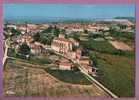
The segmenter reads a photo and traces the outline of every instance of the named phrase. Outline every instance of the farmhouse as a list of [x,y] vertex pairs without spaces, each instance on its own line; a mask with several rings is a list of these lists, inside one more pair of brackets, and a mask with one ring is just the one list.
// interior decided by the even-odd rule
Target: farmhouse
[[59,65],[59,69],[62,70],[71,70],[72,67],[72,63],[68,60],[63,58],[63,59],[60,60]]

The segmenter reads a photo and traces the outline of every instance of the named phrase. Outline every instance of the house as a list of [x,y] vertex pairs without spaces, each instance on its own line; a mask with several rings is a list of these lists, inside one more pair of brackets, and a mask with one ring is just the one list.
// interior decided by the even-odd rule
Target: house
[[65,36],[66,35],[60,34],[58,38],[53,39],[53,41],[51,45],[51,48],[56,51],[63,54],[68,54],[69,56],[73,55],[68,53],[73,53],[74,56],[75,54],[73,51],[74,47],[78,47],[79,46],[79,42],[75,40],[72,38],[66,39]]
[[76,52],[76,59],[81,59],[82,51],[81,49],[77,49]]
[[63,53],[64,54],[72,50],[72,42],[69,40],[64,38],[64,36],[60,35],[58,36],[60,37],[53,39],[53,41],[51,47],[52,49],[60,53]]
[[25,42],[29,45],[33,40],[31,36],[21,35],[17,37],[16,42],[19,43],[24,43]]
[[87,57],[82,57],[79,61],[80,65],[84,67],[83,68],[89,73],[92,73],[92,65],[91,67],[92,63],[91,60]]
[[59,69],[62,70],[71,70],[72,68],[72,63],[68,60],[63,58],[63,60],[62,58],[59,62]]
[[70,63],[61,62],[60,64],[59,62],[59,69],[62,70],[71,70],[72,66],[72,64]]
[[9,28],[17,29],[17,26],[12,24],[7,25],[8,29]]
[[38,54],[42,53],[42,48],[43,50],[42,46],[34,44],[35,43],[30,43],[29,47],[30,47],[32,55],[33,54]]
[[88,58],[90,57],[82,57],[79,61],[80,64],[83,65],[90,65],[92,63],[90,59]]
[[19,45],[15,45],[15,49],[16,55],[19,51]]
[[81,49],[76,49],[75,51],[71,51],[66,54],[67,57],[73,60],[77,60],[78,61],[81,57]]
[[17,27],[19,28],[18,29],[22,31],[25,31],[26,33],[27,27],[26,29],[26,25],[21,25]]
[[79,46],[79,42],[72,38],[69,38],[69,39],[72,43],[73,45],[78,47]]
[[92,73],[92,67],[88,65],[84,64],[84,66],[82,63],[82,65],[86,70],[88,73]]
[[92,67],[92,71],[87,73],[90,75],[96,77],[97,75],[97,70],[93,68]]

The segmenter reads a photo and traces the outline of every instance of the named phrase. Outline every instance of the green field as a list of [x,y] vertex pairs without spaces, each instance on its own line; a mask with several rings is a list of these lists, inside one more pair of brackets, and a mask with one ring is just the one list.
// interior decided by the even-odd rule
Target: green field
[[112,45],[107,42],[109,41],[95,41],[91,39],[88,41],[81,41],[80,43],[81,47],[83,47],[85,49],[96,51],[106,53],[113,53],[117,51]]
[[118,96],[121,97],[133,97],[135,89],[134,88],[135,84],[134,79],[134,69],[135,63],[134,65],[135,58],[134,60],[135,55],[134,51],[121,51],[117,50],[107,41],[94,41],[91,39],[88,41],[81,41],[81,46],[88,52],[84,52],[84,54],[89,56],[93,61],[94,57],[97,62],[97,67],[99,68],[98,72],[98,76],[96,79],[100,82],[106,87]]
[[61,81],[68,83],[77,84],[89,85],[92,84],[87,78],[85,78],[84,74],[83,74],[80,72],[79,71],[77,72],[70,70],[53,70],[47,69],[46,71],[51,74],[51,75],[55,77]]
[[99,68],[98,72],[99,73],[100,70],[101,73],[99,74],[104,73],[103,74],[99,76],[98,74],[98,76],[96,79],[98,80],[105,86],[118,96],[121,97],[133,97],[134,95],[134,85],[135,87],[134,78],[134,60],[133,58],[129,58],[122,56],[118,56],[106,54],[98,53],[97,56],[97,65],[98,63],[97,67]]

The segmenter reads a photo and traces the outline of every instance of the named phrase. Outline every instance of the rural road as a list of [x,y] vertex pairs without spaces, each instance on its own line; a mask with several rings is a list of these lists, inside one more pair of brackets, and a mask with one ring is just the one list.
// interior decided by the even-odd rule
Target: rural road
[[[77,63],[79,66],[80,71],[86,76],[86,78],[96,85],[97,87],[98,88],[103,90],[107,93],[112,97],[114,98],[118,98],[118,97],[105,87],[95,79],[91,76],[90,76],[83,66],[79,65],[81,64],[79,63],[78,62],[67,57],[57,52],[53,52],[56,54],[64,57],[67,59],[70,59],[73,63]],[[5,40],[5,50],[3,60],[3,66],[5,62],[8,57],[7,55],[8,53],[8,48],[9,48],[8,44],[8,40],[9,39]],[[47,48],[50,49],[52,48]]]
[[95,79],[91,76],[90,76],[84,67],[79,64],[81,63],[78,63],[78,62],[67,57],[57,52],[54,52],[55,54],[65,57],[65,58],[70,60],[74,63],[78,64],[79,65],[78,69],[79,68],[81,72],[85,75],[87,79],[91,81],[93,83],[95,83],[98,88],[102,89],[112,97],[115,98],[119,98],[117,96],[105,87]]
[[8,56],[7,57],[8,53],[8,48],[9,48],[8,44],[8,40],[10,39],[6,39],[4,43],[5,47],[5,49],[3,59],[3,64],[2,62],[3,66],[5,62]]

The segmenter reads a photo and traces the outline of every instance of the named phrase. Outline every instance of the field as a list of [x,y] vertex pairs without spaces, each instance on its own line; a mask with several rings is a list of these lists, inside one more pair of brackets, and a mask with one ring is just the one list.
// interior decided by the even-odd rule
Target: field
[[111,34],[115,39],[116,37],[116,40],[121,41],[127,44],[131,47],[134,48],[134,43],[135,33],[126,32],[122,32],[112,31]]
[[[62,81],[50,74],[44,69],[38,68],[34,68],[30,67],[31,64],[26,64],[26,67],[24,67],[20,61],[21,60],[14,59],[16,60],[8,59],[7,64],[6,62],[5,68],[3,72],[4,73],[3,77],[4,95],[7,96],[38,96],[57,97],[111,97],[107,94],[101,89],[94,84],[93,83],[88,85],[82,85],[78,84],[77,80],[79,80],[79,77],[76,79],[76,76],[73,77],[75,77],[73,81],[74,81],[75,79],[77,84],[73,84],[74,82],[71,83],[66,79],[67,82]],[[67,74],[68,75],[64,77],[67,78],[72,76],[73,75]],[[82,80],[82,76],[81,75],[80,77]],[[36,66],[37,65],[33,65],[33,63],[32,66]],[[86,79],[83,78],[85,81]],[[71,73],[73,72],[68,72]],[[62,73],[64,73],[63,71]],[[72,78],[68,78],[70,79]],[[25,65],[25,62],[24,63]]]
[[100,52],[107,53],[111,53],[109,54],[114,53],[116,52],[116,50],[111,44],[106,41],[95,41],[91,39],[88,41],[81,41],[81,46],[86,49]]
[[131,47],[130,47],[124,43],[123,42],[115,41],[110,41],[110,42],[116,49],[125,50],[123,51],[130,50],[128,51],[132,50]]
[[[118,50],[107,41],[94,41],[91,39],[87,41],[81,41],[81,46],[86,49],[86,53],[85,51],[84,54],[89,56],[92,60],[95,58],[95,63],[97,66],[99,70],[98,71],[98,77],[95,78],[100,82],[106,87],[118,96],[121,97],[134,97],[134,93],[135,89],[134,90],[135,85],[134,78],[134,65],[135,67],[134,60],[135,62],[134,56],[135,58],[133,47],[131,51],[120,51]],[[128,45],[131,47],[133,46]],[[134,44],[133,42],[132,44]]]
[[77,72],[69,70],[63,71],[65,70],[53,70],[47,69],[47,72],[51,74],[53,76],[62,81],[67,83],[78,84],[87,85],[91,85],[92,84],[89,80],[85,78],[84,74],[83,74],[79,71]]
[[134,62],[134,58],[130,57],[132,58],[125,57],[123,56],[119,56],[107,54],[101,53],[97,53],[97,67],[99,68],[98,73],[98,77],[96,79],[98,80],[105,86],[118,96],[121,97],[133,97],[134,95],[134,89],[135,91],[134,86],[135,86],[134,79],[134,66],[135,66]]

